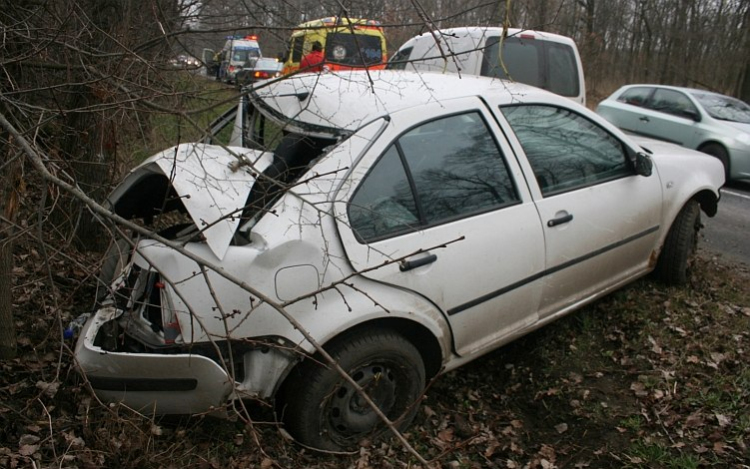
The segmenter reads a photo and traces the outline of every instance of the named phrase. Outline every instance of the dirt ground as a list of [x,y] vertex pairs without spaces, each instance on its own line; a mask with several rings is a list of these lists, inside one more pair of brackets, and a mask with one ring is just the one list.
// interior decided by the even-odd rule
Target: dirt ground
[[[675,289],[644,279],[430,383],[417,418],[405,435],[414,449],[434,468],[747,468],[750,460],[750,272],[745,268],[702,256],[696,263],[690,286]],[[15,285],[20,358],[0,363],[0,467],[237,468],[243,467],[280,468],[424,468],[396,439],[366,444],[355,454],[325,454],[297,446],[273,421],[273,414],[263,405],[250,422],[210,418],[160,419],[141,416],[119,405],[101,406],[90,394],[71,366],[71,342],[60,340],[62,319],[66,320],[91,307],[90,280],[79,262],[60,262],[54,290],[37,271],[32,254],[21,260]]]

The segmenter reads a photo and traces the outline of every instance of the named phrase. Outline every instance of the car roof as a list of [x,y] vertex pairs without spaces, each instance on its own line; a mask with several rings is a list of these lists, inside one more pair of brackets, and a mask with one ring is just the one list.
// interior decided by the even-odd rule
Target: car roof
[[628,89],[640,87],[645,87],[667,89],[673,90],[680,91],[692,94],[702,94],[706,95],[727,96],[720,93],[702,89],[685,87],[668,85],[640,83],[641,84],[629,84],[622,87],[621,91]]
[[357,70],[331,73],[300,74],[250,90],[249,99],[262,114],[291,131],[313,136],[328,137],[338,137],[347,135],[375,119],[406,109],[455,98],[491,96],[502,104],[509,104],[524,101],[538,101],[570,104],[569,100],[532,86],[499,79],[480,76],[394,70],[376,70],[364,71]]
[[[412,38],[404,44],[401,48],[416,40],[424,40],[421,38],[428,38],[434,42],[433,33],[445,36],[460,37],[464,37],[468,36],[476,39],[490,35],[495,36],[501,35],[505,29],[501,27],[473,26],[467,26],[442,29],[431,32],[426,32]],[[514,28],[507,28],[507,33],[509,37],[517,36],[529,39],[537,39],[569,44],[574,44],[573,38],[553,33],[542,31],[528,29]]]

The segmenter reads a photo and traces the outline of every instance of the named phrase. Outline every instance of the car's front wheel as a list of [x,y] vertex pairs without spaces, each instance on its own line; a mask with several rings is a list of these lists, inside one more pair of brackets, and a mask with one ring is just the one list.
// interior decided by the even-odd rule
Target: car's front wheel
[[[350,450],[366,437],[376,437],[387,430],[380,418],[354,387],[349,383],[333,368],[321,362],[320,357],[302,362],[287,380],[280,394],[279,410],[286,428],[300,443],[324,450]],[[328,352],[391,421],[397,422],[397,428],[403,429],[410,423],[416,412],[418,402],[425,385],[425,368],[419,351],[405,337],[386,329],[362,330],[327,347]]]
[[699,204],[694,200],[690,200],[680,211],[670,229],[667,236],[656,266],[655,273],[658,278],[667,284],[681,284],[687,282],[692,261],[697,249],[698,233],[701,226]]

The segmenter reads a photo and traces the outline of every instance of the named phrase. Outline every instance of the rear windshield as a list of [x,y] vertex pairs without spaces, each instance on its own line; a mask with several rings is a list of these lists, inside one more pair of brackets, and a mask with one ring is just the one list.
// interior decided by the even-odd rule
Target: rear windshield
[[380,64],[382,61],[383,51],[381,38],[377,36],[358,34],[353,34],[346,32],[340,33],[329,33],[326,38],[325,54],[326,62],[355,67],[360,66]]
[[505,70],[501,64],[499,54],[499,46],[500,38],[496,36],[488,38],[482,65],[481,75],[486,76],[509,79],[551,91],[562,96],[575,97],[579,95],[579,84],[578,71],[574,52],[570,46],[554,42],[514,37],[506,38],[503,42],[503,52],[502,57]]

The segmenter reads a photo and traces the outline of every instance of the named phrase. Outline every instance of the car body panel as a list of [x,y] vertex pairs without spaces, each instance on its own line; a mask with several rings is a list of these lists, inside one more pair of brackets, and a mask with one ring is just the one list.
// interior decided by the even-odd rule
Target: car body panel
[[[269,87],[252,90],[249,97],[258,110],[291,131],[296,131],[313,136],[346,136],[371,121],[399,110],[430,103],[438,103],[448,99],[486,94],[496,91],[509,102],[515,97],[522,99],[539,91],[534,88],[502,80],[492,80],[485,77],[429,74],[429,80],[421,80],[416,73],[373,70],[366,72],[351,72],[347,74],[301,75],[288,78]],[[341,75],[355,77],[350,80],[335,79]],[[343,104],[353,102],[359,103],[355,106]],[[329,99],[331,95],[338,96],[336,100]]]
[[[111,402],[125,401],[131,408],[148,413],[183,414],[209,410],[213,407],[219,407],[232,391],[233,383],[222,367],[211,359],[195,354],[167,355],[158,353],[138,354],[112,352],[102,349],[95,341],[101,327],[115,319],[119,312],[113,307],[106,307],[99,310],[82,329],[75,350],[78,365],[86,371],[87,378],[95,389],[99,398]],[[169,399],[162,398],[169,394]]]
[[[415,291],[434,302],[447,316],[453,332],[455,349],[459,355],[479,353],[482,349],[494,345],[498,338],[534,323],[541,289],[539,281],[517,286],[522,280],[533,277],[543,269],[543,251],[532,248],[543,243],[542,231],[536,209],[524,184],[519,184],[521,199],[518,204],[400,236],[365,244],[357,240],[344,203],[336,203],[338,229],[350,261],[356,270],[365,271],[364,276]],[[388,128],[370,150],[370,154],[357,168],[367,168],[402,131],[422,122],[426,114],[435,119],[470,110],[481,113],[489,124],[494,119],[480,99],[474,97],[446,100],[393,115]],[[366,174],[366,169],[356,169],[347,182],[348,189],[338,195],[338,199],[346,201]],[[437,261],[419,268],[407,271],[402,268],[405,262],[421,259],[432,255],[437,256]],[[523,183],[521,169],[511,159],[509,171]],[[469,276],[455,274],[467,265],[471,265],[473,274]],[[500,144],[505,154],[511,153],[508,146]],[[504,268],[509,264],[520,266],[516,269]],[[443,287],[447,284],[452,284],[451,290]]]
[[[651,201],[662,199],[662,189],[658,176],[644,177],[631,172],[610,180],[588,183],[582,187],[543,195],[535,177],[530,177],[536,205],[544,230],[545,262],[543,294],[538,313],[541,318],[545,318],[601,291],[608,285],[647,270],[661,228],[661,207]],[[508,108],[497,103],[498,118],[526,171],[533,173],[523,147],[503,113]],[[560,141],[544,135],[550,140],[545,149],[558,161],[565,160],[559,153],[569,150]],[[601,128],[617,138],[623,136],[604,121],[588,115],[586,119],[589,124]],[[555,103],[548,100],[543,103],[525,103],[532,106],[537,104],[556,109],[568,109],[562,101]],[[559,217],[569,217],[570,221],[552,226]],[[621,158],[626,159],[624,147]],[[578,113],[576,118],[584,118]],[[554,168],[559,174],[561,169]]]
[[[720,162],[715,158],[704,153],[688,149],[666,142],[640,137],[633,137],[632,141],[650,152],[661,183],[663,193],[662,222],[670,226],[684,204],[682,201],[692,199],[698,194],[708,192],[715,193],[715,188],[723,186],[725,182],[723,171],[720,175],[718,170],[723,169]],[[662,244],[667,231],[661,229],[658,245]],[[714,212],[707,215],[713,216]]]
[[[169,179],[172,187],[183,199],[183,203],[193,219],[197,220],[203,235],[216,257],[223,258],[230,241],[240,222],[238,214],[242,206],[242,201],[246,200],[255,177],[250,169],[252,166],[255,171],[262,171],[270,164],[270,157],[246,148],[217,146],[198,144],[181,144],[152,156],[131,171],[114,190],[108,200],[112,207],[127,205],[131,206],[134,212],[140,209],[134,206],[144,202],[139,198],[133,198],[144,194],[140,191],[128,192],[145,181],[150,175],[160,174]],[[249,166],[235,172],[230,165],[246,158],[251,162]]]

